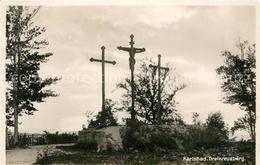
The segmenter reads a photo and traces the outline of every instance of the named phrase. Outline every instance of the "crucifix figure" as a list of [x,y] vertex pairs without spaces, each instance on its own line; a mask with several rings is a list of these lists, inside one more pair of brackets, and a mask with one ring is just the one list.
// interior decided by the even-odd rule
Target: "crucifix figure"
[[169,68],[167,67],[162,67],[161,64],[161,56],[159,53],[158,58],[158,65],[153,65],[151,64],[148,66],[154,69],[158,69],[158,122],[161,123],[161,118],[162,114],[161,109],[161,69],[164,70],[169,71]]
[[115,65],[116,63],[116,61],[111,61],[105,60],[105,46],[103,46],[101,47],[102,53],[102,59],[100,60],[101,59],[90,58],[90,61],[93,62],[101,62],[102,64],[102,109],[104,112],[105,108],[105,63],[107,63]]
[[135,48],[134,45],[135,44],[134,40],[134,36],[132,33],[130,36],[130,40],[131,39],[129,43],[130,45],[130,47],[121,47],[123,46],[116,47],[120,50],[129,52],[129,67],[131,71],[131,91],[132,99],[131,114],[131,118],[132,120],[135,119],[136,111],[135,113],[134,106],[135,93],[134,84],[134,74],[135,56],[136,53],[141,53],[145,51],[145,48]]

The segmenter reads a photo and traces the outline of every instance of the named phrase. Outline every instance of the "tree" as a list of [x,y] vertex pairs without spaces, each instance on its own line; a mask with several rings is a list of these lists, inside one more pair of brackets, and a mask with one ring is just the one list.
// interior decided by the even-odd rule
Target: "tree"
[[223,117],[221,113],[219,112],[215,112],[217,113],[210,114],[206,120],[206,128],[209,133],[208,134],[208,135],[213,137],[209,138],[217,142],[224,142],[228,140],[228,130],[223,119]]
[[90,120],[88,127],[89,128],[94,128],[99,129],[111,126],[118,126],[117,121],[114,116],[113,114],[113,110],[115,105],[111,99],[106,99],[105,102],[105,108],[104,112],[103,110],[98,113],[95,120]]
[[251,44],[247,41],[237,43],[238,50],[239,49],[241,54],[234,54],[229,51],[224,51],[222,54],[223,57],[225,57],[225,64],[217,68],[217,74],[221,76],[222,81],[221,85],[222,91],[226,94],[223,98],[224,103],[233,104],[237,104],[241,107],[239,108],[247,113],[244,117],[240,118],[234,123],[234,127],[231,129],[233,133],[237,130],[244,129],[248,131],[252,140],[255,140],[255,130],[256,108],[256,75],[255,44]]
[[[203,122],[195,123],[192,125],[187,126],[187,130],[186,133],[181,135],[183,140],[184,140],[184,145],[188,148],[193,149],[197,149],[202,147],[205,148],[220,147],[220,145],[225,144],[228,140],[228,136],[229,134],[228,129],[223,119],[223,115],[219,112],[215,112],[208,115],[206,122]],[[198,117],[199,117],[198,113],[194,113],[195,121],[197,121]]]
[[224,121],[223,118],[222,114],[219,112],[214,112],[216,113],[209,114],[205,124],[204,123],[205,128],[203,131],[202,129],[201,145],[205,147],[218,147],[228,141],[228,137],[229,133]]
[[194,125],[201,125],[202,124],[199,118],[199,113],[195,112],[193,112],[192,115],[192,121]]
[[[151,124],[157,124],[158,122],[157,114],[161,111],[162,124],[173,122],[173,121],[182,122],[181,118],[177,112],[176,107],[176,102],[174,98],[177,92],[185,88],[185,84],[177,84],[177,76],[170,77],[170,71],[162,71],[161,76],[161,89],[158,89],[158,78],[156,77],[156,73],[155,69],[150,69],[147,61],[143,61],[139,71],[136,75],[134,86],[136,91],[135,103],[136,101],[135,108],[138,117],[142,118],[146,123]],[[129,78],[127,78],[116,86],[126,91],[123,95],[122,104],[121,110],[125,110],[130,111],[131,89],[131,82]],[[158,95],[158,91],[161,90],[161,107],[159,110]],[[153,63],[150,60],[149,63]]]
[[56,77],[52,78],[41,78],[39,74],[40,65],[47,62],[52,53],[41,52],[40,49],[41,49],[48,45],[48,41],[39,39],[40,35],[45,32],[45,28],[34,25],[33,19],[39,8],[33,10],[27,7],[17,6],[9,6],[7,10],[6,17],[6,80],[8,84],[6,92],[6,126],[14,126],[14,133],[15,143],[17,143],[18,131],[18,115],[22,117],[22,114],[33,115],[33,112],[37,110],[34,104],[37,103],[44,102],[46,97],[54,97],[58,95],[50,89],[45,88],[57,82],[60,78]]

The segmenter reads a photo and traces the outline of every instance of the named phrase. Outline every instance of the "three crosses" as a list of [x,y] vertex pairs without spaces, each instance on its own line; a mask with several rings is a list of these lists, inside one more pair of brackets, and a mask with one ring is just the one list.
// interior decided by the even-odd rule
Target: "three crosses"
[[[119,50],[126,51],[129,53],[129,67],[131,71],[131,93],[132,97],[131,114],[131,118],[133,121],[136,117],[136,112],[134,109],[135,92],[134,85],[134,76],[135,54],[137,53],[141,53],[145,51],[145,48],[135,48],[134,45],[135,44],[134,40],[134,36],[132,33],[130,36],[130,41],[129,43],[130,47],[123,47],[121,46],[117,47]],[[101,62],[102,64],[102,109],[104,112],[105,108],[105,63],[107,63],[115,65],[116,63],[116,61],[111,61],[105,60],[105,47],[103,46],[101,47],[102,53],[102,57],[100,61],[100,59],[90,58],[90,61],[93,62]],[[161,83],[160,81],[161,69],[165,70],[169,70],[169,68],[163,67],[161,65],[161,55],[158,55],[158,65],[149,65],[149,67],[156,69],[158,69],[158,96],[159,108],[160,110],[161,108],[161,86],[160,88]],[[159,110],[158,117],[159,123],[161,120],[161,111]]]

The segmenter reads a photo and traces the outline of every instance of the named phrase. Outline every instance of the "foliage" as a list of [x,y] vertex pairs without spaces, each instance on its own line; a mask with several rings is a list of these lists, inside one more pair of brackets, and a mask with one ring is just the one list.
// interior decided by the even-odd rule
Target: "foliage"
[[88,150],[97,151],[98,147],[97,148],[97,143],[95,142],[85,142],[83,143],[78,143],[74,145],[74,148],[77,149]]
[[209,146],[218,146],[228,141],[228,135],[229,133],[224,121],[223,118],[222,114],[219,112],[214,113],[210,114],[206,120],[206,130],[207,139],[209,139]]
[[44,135],[46,139],[46,143],[49,144],[58,144],[73,143],[77,141],[77,135],[74,133],[62,133],[60,134],[59,132],[53,133],[49,133],[48,131],[44,131],[45,135]]
[[[26,148],[31,145],[35,145],[54,144],[58,144],[73,143],[77,141],[77,135],[74,133],[63,133],[59,134],[58,132],[54,133],[53,134],[46,131],[44,132],[46,133],[40,136],[36,136],[32,134],[22,133],[19,134],[18,138],[18,142],[17,146],[19,147]],[[9,136],[9,148],[13,148],[15,147],[12,141],[13,141],[13,136]]]
[[250,45],[248,41],[239,42],[237,46],[241,52],[240,54],[236,55],[229,51],[224,51],[222,54],[223,57],[225,57],[225,64],[217,68],[217,74],[221,75],[222,82],[221,86],[222,90],[225,94],[223,98],[224,103],[234,104],[238,104],[241,108],[243,110],[247,113],[244,117],[238,119],[235,123],[233,130],[233,132],[240,129],[244,129],[248,131],[252,139],[255,139],[255,130],[256,108],[256,69],[255,48],[255,44]]
[[46,139],[44,136],[40,136],[38,137],[34,137],[35,140],[32,142],[32,145],[42,145],[47,144]]
[[8,144],[6,144],[6,147],[9,147],[6,149],[11,149],[16,147],[27,148],[30,144],[31,146],[31,139],[29,135],[25,133],[21,134],[20,133],[18,137],[18,141],[17,145],[14,145],[14,137],[12,135],[10,136],[5,137],[8,138]]
[[253,141],[241,141],[234,143],[235,146],[239,152],[250,152],[253,156],[255,153],[255,148],[256,150],[255,145],[256,143]]
[[37,153],[37,157],[36,162],[40,162],[38,163],[42,162],[47,161],[50,159],[48,158],[54,155],[52,154],[57,154],[49,147],[47,146],[38,152]]
[[58,95],[51,90],[45,88],[55,83],[60,79],[56,77],[52,78],[41,78],[39,74],[40,65],[47,62],[52,53],[41,52],[40,49],[41,49],[48,45],[48,41],[40,39],[41,34],[45,33],[45,28],[34,25],[33,18],[36,13],[37,13],[37,9],[30,11],[30,8],[26,7],[18,6],[9,6],[7,10],[6,17],[6,80],[9,85],[6,92],[6,116],[7,122],[5,123],[9,126],[14,126],[13,120],[14,112],[14,107],[18,105],[18,113],[21,117],[22,114],[32,115],[34,111],[38,111],[37,110],[34,104],[35,102],[39,103],[44,102],[47,97],[53,97]]
[[[147,152],[105,152],[99,153],[91,151],[81,150],[77,150],[73,147],[64,149],[60,148],[63,151],[56,151],[41,159],[38,159],[35,164],[138,164],[142,165],[161,164],[199,164],[203,165],[212,164],[224,165],[229,164],[255,164],[255,158],[254,145],[247,142],[233,142],[225,146],[217,148],[206,149],[192,150],[184,150],[176,152]],[[210,155],[212,157],[232,157],[236,156],[244,158],[244,162],[240,161],[229,162],[225,161],[205,162],[187,162],[183,161],[183,157],[206,157]]]
[[219,147],[225,144],[228,140],[228,130],[223,120],[222,114],[218,112],[209,115],[205,123],[202,123],[198,125],[194,124],[196,125],[187,126],[187,130],[185,134],[181,135],[183,140],[184,140],[183,144],[185,144],[185,148],[189,150],[190,149],[197,149],[202,147],[205,148],[214,148]]
[[250,126],[249,124],[250,118],[248,114],[244,115],[243,117],[236,119],[238,120],[234,122],[234,126],[231,128],[231,132],[233,135],[235,131],[240,130],[245,130],[249,132],[250,132]]
[[88,127],[89,128],[94,128],[99,129],[111,126],[118,126],[117,121],[114,116],[113,114],[114,104],[111,99],[106,99],[105,102],[105,108],[104,112],[103,110],[98,113],[95,120],[90,120]]
[[18,139],[18,146],[21,147],[26,148],[30,145],[31,141],[30,143],[30,137],[26,134],[19,134]]
[[124,149],[127,151],[131,151],[135,150],[142,151],[149,151],[162,152],[167,151],[173,149],[177,149],[178,147],[176,143],[176,135],[173,131],[166,127],[162,127],[158,125],[148,125],[143,122],[139,121],[132,122],[134,121],[128,119],[126,127],[121,129],[120,132]]
[[[170,76],[171,72],[167,70],[163,70],[161,74],[161,89],[158,89],[158,78],[156,75],[156,70],[149,67],[149,63],[153,63],[150,61],[144,61],[139,69],[139,71],[135,76],[134,87],[136,92],[135,105],[135,109],[138,117],[139,117],[149,124],[154,124],[158,123],[158,113],[159,109],[158,96],[158,91],[161,90],[161,105],[160,112],[161,110],[162,123],[169,123],[175,121],[182,122],[181,118],[177,112],[176,108],[176,102],[174,98],[177,92],[185,88],[185,84],[177,84],[177,76],[172,77]],[[127,78],[116,86],[120,89],[122,89],[127,92],[123,95],[122,104],[121,110],[125,110],[130,111],[131,109],[130,105],[131,99],[131,79]]]
[[193,112],[192,117],[192,121],[194,125],[201,125],[201,121],[199,119],[199,113],[195,112]]
[[[179,150],[185,149],[190,150],[202,148],[215,148],[226,144],[228,140],[228,130],[222,117],[221,113],[217,112],[209,115],[205,123],[199,122],[193,125],[183,125],[179,124],[173,125],[148,125],[141,121],[137,121],[127,120],[126,127],[121,129],[121,135],[123,146],[126,151],[131,150],[149,151],[153,151],[160,152],[158,151]],[[200,114],[196,113],[196,118],[198,118]]]

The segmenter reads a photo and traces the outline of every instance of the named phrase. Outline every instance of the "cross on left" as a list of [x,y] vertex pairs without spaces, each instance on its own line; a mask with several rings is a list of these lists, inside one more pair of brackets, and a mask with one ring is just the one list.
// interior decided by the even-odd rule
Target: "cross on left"
[[116,61],[111,61],[105,60],[105,46],[103,46],[101,47],[102,53],[102,58],[100,59],[96,59],[91,57],[90,60],[92,62],[101,62],[102,64],[102,111],[106,110],[105,109],[105,63],[107,63],[115,65],[116,63]]

